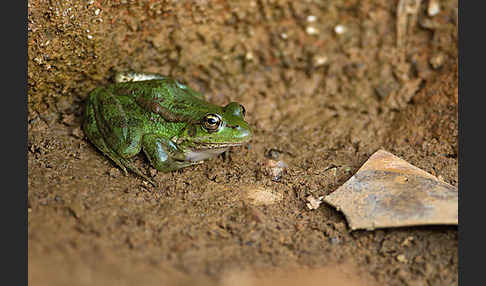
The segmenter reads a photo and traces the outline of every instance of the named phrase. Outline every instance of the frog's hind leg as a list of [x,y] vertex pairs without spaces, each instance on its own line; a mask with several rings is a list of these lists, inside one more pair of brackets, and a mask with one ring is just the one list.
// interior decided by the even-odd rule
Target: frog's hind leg
[[98,128],[95,117],[93,108],[92,103],[88,103],[86,110],[86,118],[83,124],[83,128],[84,132],[89,139],[100,151],[111,159],[115,164],[121,168],[125,175],[128,175],[127,168],[151,183],[152,185],[157,186],[157,184],[140,171],[137,167],[136,168],[128,158],[124,158],[119,155],[114,151],[109,148],[104,139]]

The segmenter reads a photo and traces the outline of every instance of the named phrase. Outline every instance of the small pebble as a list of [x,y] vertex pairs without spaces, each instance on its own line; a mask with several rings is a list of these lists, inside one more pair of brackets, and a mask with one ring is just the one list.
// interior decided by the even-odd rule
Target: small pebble
[[414,237],[412,236],[407,237],[404,241],[403,241],[401,245],[404,246],[408,246],[406,247],[410,246],[410,242],[414,240]]
[[280,150],[276,149],[269,149],[271,150],[266,151],[264,155],[267,158],[277,160],[279,159],[280,154],[282,154],[282,152]]
[[326,56],[319,55],[315,55],[313,58],[313,62],[315,67],[319,67],[325,65],[327,63],[328,59]]
[[270,189],[266,189],[262,187],[258,187],[250,186],[245,188],[247,190],[243,193],[246,195],[246,199],[253,205],[270,205],[282,200],[283,196],[281,193],[278,193]]
[[307,195],[306,201],[309,203],[306,203],[306,207],[307,205],[308,209],[313,210],[318,208],[322,202],[323,197],[321,196],[318,198],[317,199],[315,198],[311,195],[309,195],[308,197]]
[[430,58],[429,62],[431,65],[433,69],[439,69],[443,65],[445,57],[443,53],[437,53]]
[[309,27],[306,27],[306,33],[310,35],[316,35],[320,32],[317,29],[311,26],[307,26]]
[[339,244],[341,241],[342,240],[338,237],[333,237],[329,239],[329,242],[332,244]]
[[336,25],[334,29],[335,33],[339,35],[345,33],[346,31],[346,27],[342,25]]
[[437,0],[429,0],[429,4],[427,10],[428,15],[432,17],[433,16],[437,15],[440,11],[439,1]]
[[307,15],[307,22],[311,22],[309,23],[314,22],[315,22],[317,18],[315,18],[317,17],[313,15],[309,15],[308,17]]
[[268,176],[272,177],[272,181],[280,181],[285,170],[288,166],[284,161],[279,160],[279,161],[271,159],[266,159],[264,164],[263,167],[263,173]]
[[406,255],[400,254],[396,256],[396,260],[399,262],[403,263],[407,263],[408,261],[405,256]]

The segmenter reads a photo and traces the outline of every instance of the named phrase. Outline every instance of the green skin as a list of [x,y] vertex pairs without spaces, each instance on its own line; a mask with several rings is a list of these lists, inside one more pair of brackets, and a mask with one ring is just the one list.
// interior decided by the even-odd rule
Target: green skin
[[119,166],[127,175],[127,168],[155,185],[157,185],[133,165],[130,159],[143,150],[152,165],[159,171],[168,172],[199,163],[206,159],[217,156],[232,146],[238,146],[248,142],[252,136],[252,132],[244,118],[244,107],[234,101],[223,107],[206,102],[203,95],[172,79],[155,74],[125,73],[116,75],[116,83],[93,90],[88,97],[83,128],[86,135],[92,143]]

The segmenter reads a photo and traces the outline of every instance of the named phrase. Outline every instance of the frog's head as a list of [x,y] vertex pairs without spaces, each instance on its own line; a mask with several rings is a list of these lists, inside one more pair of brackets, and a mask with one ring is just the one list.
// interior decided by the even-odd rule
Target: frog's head
[[[249,141],[252,136],[252,132],[248,124],[244,119],[245,114],[245,110],[243,106],[236,102],[232,102],[223,107],[218,107],[214,106],[204,113],[198,122],[190,124],[185,128],[177,140],[181,147],[186,147],[194,151],[207,151],[212,150],[218,153],[222,152],[231,146],[239,146]],[[221,150],[221,152],[216,151]]]

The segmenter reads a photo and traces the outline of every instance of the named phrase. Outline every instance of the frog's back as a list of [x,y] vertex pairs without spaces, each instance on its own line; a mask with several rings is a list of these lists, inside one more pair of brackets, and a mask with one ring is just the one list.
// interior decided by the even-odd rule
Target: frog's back
[[112,85],[112,92],[121,96],[126,96],[130,98],[144,110],[148,112],[158,114],[168,122],[182,122],[191,123],[199,121],[202,116],[207,113],[220,111],[221,107],[210,103],[204,100],[204,96],[197,92],[173,79],[168,78],[162,79],[121,83]]
[[[140,97],[143,94],[137,94],[137,92],[126,92],[127,90],[115,83],[114,85],[107,87],[107,92],[113,95],[116,100],[118,106],[117,109],[126,119],[126,127],[132,132],[145,134],[150,133],[154,133],[168,137],[174,136],[176,134],[183,128],[184,122],[170,122],[164,119],[161,115],[148,110],[142,105],[140,103]],[[154,92],[153,90],[149,92]]]
[[115,133],[119,136],[125,137],[132,133],[142,134],[149,133],[155,133],[168,137],[172,137],[188,124],[198,123],[206,113],[221,113],[221,107],[205,101],[202,95],[171,78],[153,80],[117,83],[95,89],[91,94],[89,100],[95,108],[99,125],[105,135]]
[[108,136],[113,133],[119,135],[126,134],[128,130],[137,130],[143,127],[143,113],[134,100],[128,97],[115,95],[112,85],[111,86],[97,88],[90,93],[87,104],[87,113],[89,110],[92,114],[93,119],[96,123],[96,125],[105,136]]

